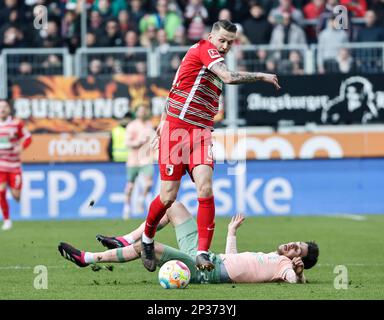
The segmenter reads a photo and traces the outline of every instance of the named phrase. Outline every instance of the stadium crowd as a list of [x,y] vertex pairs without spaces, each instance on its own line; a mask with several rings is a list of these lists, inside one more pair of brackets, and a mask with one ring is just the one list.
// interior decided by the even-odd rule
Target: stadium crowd
[[[362,66],[360,61],[347,49],[339,48],[343,43],[384,41],[384,0],[244,0],[240,1],[220,0],[58,0],[0,0],[0,50],[7,48],[45,48],[68,47],[72,54],[81,46],[81,12],[84,1],[87,9],[87,29],[85,42],[87,47],[132,47],[157,48],[168,65],[166,73],[173,74],[179,65],[182,55],[169,53],[169,47],[190,45],[205,37],[212,24],[219,19],[229,19],[237,24],[239,32],[237,43],[241,45],[252,44],[256,45],[267,44],[276,46],[285,45],[306,45],[316,43],[324,48],[318,55],[318,72],[349,72],[358,67],[366,72],[381,69],[381,61]],[[252,59],[258,61],[249,66],[244,62],[240,67],[246,70],[261,69],[272,72],[300,74],[304,73],[302,52],[295,50],[271,54],[263,50],[259,50],[250,57],[240,51],[237,56],[238,60],[246,61]],[[95,56],[89,60],[88,69],[91,74],[124,72],[129,73],[146,73],[146,55],[129,49],[123,58],[114,56],[102,57]],[[348,30],[334,30],[328,19],[334,17],[333,8],[339,4],[346,6],[350,18],[360,18],[361,22],[351,24]],[[48,21],[46,29],[37,30],[34,26],[33,22],[38,11],[34,9],[39,5],[44,5],[48,10]],[[54,73],[59,71],[62,62],[56,55],[51,55],[41,63]],[[20,61],[19,74],[31,74],[33,67],[28,61]]]

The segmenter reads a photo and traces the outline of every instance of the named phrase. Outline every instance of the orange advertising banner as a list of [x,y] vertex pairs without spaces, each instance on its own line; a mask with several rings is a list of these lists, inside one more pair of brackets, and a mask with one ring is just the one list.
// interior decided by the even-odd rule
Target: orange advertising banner
[[27,163],[40,162],[46,163],[65,162],[96,162],[109,161],[108,146],[110,139],[108,134],[95,133],[93,134],[34,134],[32,137],[32,143],[22,154],[22,161]]
[[[253,133],[246,129],[240,129],[235,132],[231,130],[218,130],[214,132],[214,146],[215,160],[220,161],[226,160],[257,159],[263,160],[272,159],[298,159],[333,158],[384,157],[384,131],[360,132],[332,132],[310,133],[275,133],[267,134]],[[22,157],[23,162],[81,162],[86,161],[90,162],[109,161],[108,148],[110,137],[108,133],[82,134],[34,134],[32,145],[23,152]]]

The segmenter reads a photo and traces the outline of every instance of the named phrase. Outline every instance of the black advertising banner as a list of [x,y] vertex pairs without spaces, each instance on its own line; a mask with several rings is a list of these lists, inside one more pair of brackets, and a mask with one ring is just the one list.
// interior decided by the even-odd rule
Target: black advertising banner
[[282,76],[278,78],[282,88],[278,91],[270,84],[264,83],[247,84],[240,87],[239,98],[239,116],[245,119],[248,126],[265,126],[304,125],[310,123],[315,123],[320,125],[345,124],[384,123],[384,74],[376,75],[344,75],[333,75],[293,76]]

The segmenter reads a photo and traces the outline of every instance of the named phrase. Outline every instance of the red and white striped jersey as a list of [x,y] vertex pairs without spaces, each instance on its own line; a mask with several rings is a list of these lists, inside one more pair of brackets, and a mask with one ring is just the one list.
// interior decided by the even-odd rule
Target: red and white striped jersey
[[213,129],[213,117],[217,114],[219,106],[219,98],[222,91],[223,83],[219,77],[209,70],[215,63],[225,60],[213,44],[206,40],[201,40],[190,48],[183,59],[175,76],[166,104],[167,120],[175,122],[181,121],[184,125],[189,124],[205,128]]
[[24,124],[21,120],[9,117],[4,121],[0,121],[0,171],[5,172],[15,173],[21,171],[21,163],[20,156],[21,150],[29,145],[31,141],[31,135],[27,129],[25,128]]

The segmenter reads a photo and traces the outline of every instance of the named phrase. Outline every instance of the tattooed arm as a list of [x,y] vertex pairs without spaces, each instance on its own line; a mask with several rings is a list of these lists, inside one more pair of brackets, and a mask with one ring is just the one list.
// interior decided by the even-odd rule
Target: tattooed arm
[[280,85],[279,85],[277,77],[275,74],[271,74],[258,72],[246,72],[238,71],[240,72],[235,72],[228,70],[227,66],[222,62],[217,62],[212,66],[210,70],[218,76],[224,83],[231,84],[236,84],[251,83],[261,81],[267,82],[272,84],[277,88],[275,89],[280,89]]

